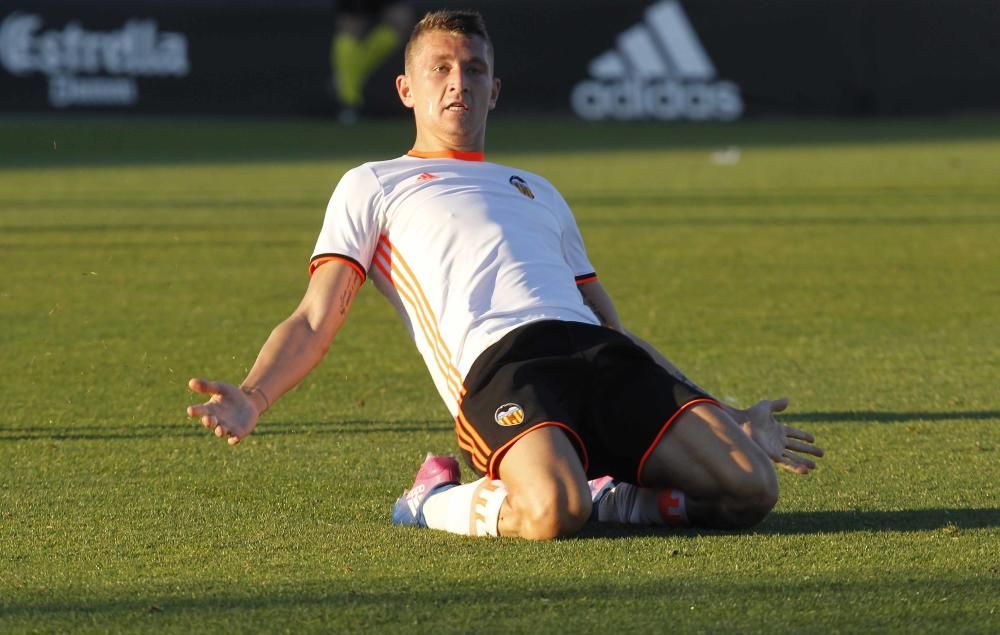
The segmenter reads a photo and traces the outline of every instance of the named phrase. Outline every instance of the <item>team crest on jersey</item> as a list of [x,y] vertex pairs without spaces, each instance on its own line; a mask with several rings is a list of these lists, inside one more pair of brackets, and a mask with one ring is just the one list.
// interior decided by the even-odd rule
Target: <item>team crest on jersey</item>
[[525,415],[524,411],[520,405],[513,403],[507,403],[498,408],[495,413],[495,420],[501,426],[507,427],[519,425],[524,421]]
[[521,177],[516,175],[510,176],[509,182],[521,193],[525,196],[533,200],[535,197],[532,191],[528,186],[526,181]]

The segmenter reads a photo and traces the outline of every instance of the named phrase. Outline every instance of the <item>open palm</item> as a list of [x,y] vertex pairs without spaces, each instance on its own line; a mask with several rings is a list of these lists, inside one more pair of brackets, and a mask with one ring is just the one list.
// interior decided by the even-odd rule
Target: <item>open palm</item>
[[776,400],[762,400],[743,412],[745,418],[740,422],[744,431],[768,456],[780,469],[800,474],[807,473],[816,467],[816,463],[810,459],[800,455],[805,454],[819,457],[823,456],[823,450],[814,445],[814,437],[809,433],[794,427],[781,424],[775,417],[775,413],[783,411],[788,407],[788,398]]

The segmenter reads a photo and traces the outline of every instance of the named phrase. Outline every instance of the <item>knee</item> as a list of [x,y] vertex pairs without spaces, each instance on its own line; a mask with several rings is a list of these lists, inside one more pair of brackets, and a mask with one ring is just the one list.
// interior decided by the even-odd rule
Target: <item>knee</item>
[[524,538],[535,540],[548,540],[575,534],[585,525],[591,514],[592,504],[589,494],[581,496],[579,492],[567,492],[558,488],[543,492],[537,491],[530,496],[520,499],[517,504],[521,521],[519,535]]
[[726,508],[726,524],[735,529],[746,529],[757,525],[770,513],[777,503],[778,499],[778,484],[777,477],[772,468],[753,478],[747,477],[742,483],[739,491],[730,496]]

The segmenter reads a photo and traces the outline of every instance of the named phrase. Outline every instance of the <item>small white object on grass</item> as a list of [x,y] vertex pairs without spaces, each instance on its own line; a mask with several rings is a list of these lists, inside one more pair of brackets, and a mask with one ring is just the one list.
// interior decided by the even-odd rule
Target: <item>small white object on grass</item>
[[741,151],[739,147],[731,146],[722,150],[711,153],[711,160],[713,164],[720,166],[730,166],[738,164],[741,159]]

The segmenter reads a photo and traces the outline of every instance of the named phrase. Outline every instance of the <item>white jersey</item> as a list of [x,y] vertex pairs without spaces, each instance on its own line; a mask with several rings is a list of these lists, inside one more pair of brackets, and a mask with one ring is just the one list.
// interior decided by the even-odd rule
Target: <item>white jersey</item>
[[549,319],[600,324],[593,312],[584,304],[576,284],[596,277],[569,206],[547,180],[525,171],[483,161],[482,153],[409,154],[389,161],[367,163],[346,173],[333,193],[311,261],[311,271],[333,258],[349,263],[363,278],[369,276],[400,314],[452,416],[457,416],[464,391],[462,382],[474,361],[488,347],[516,327],[535,321]]

